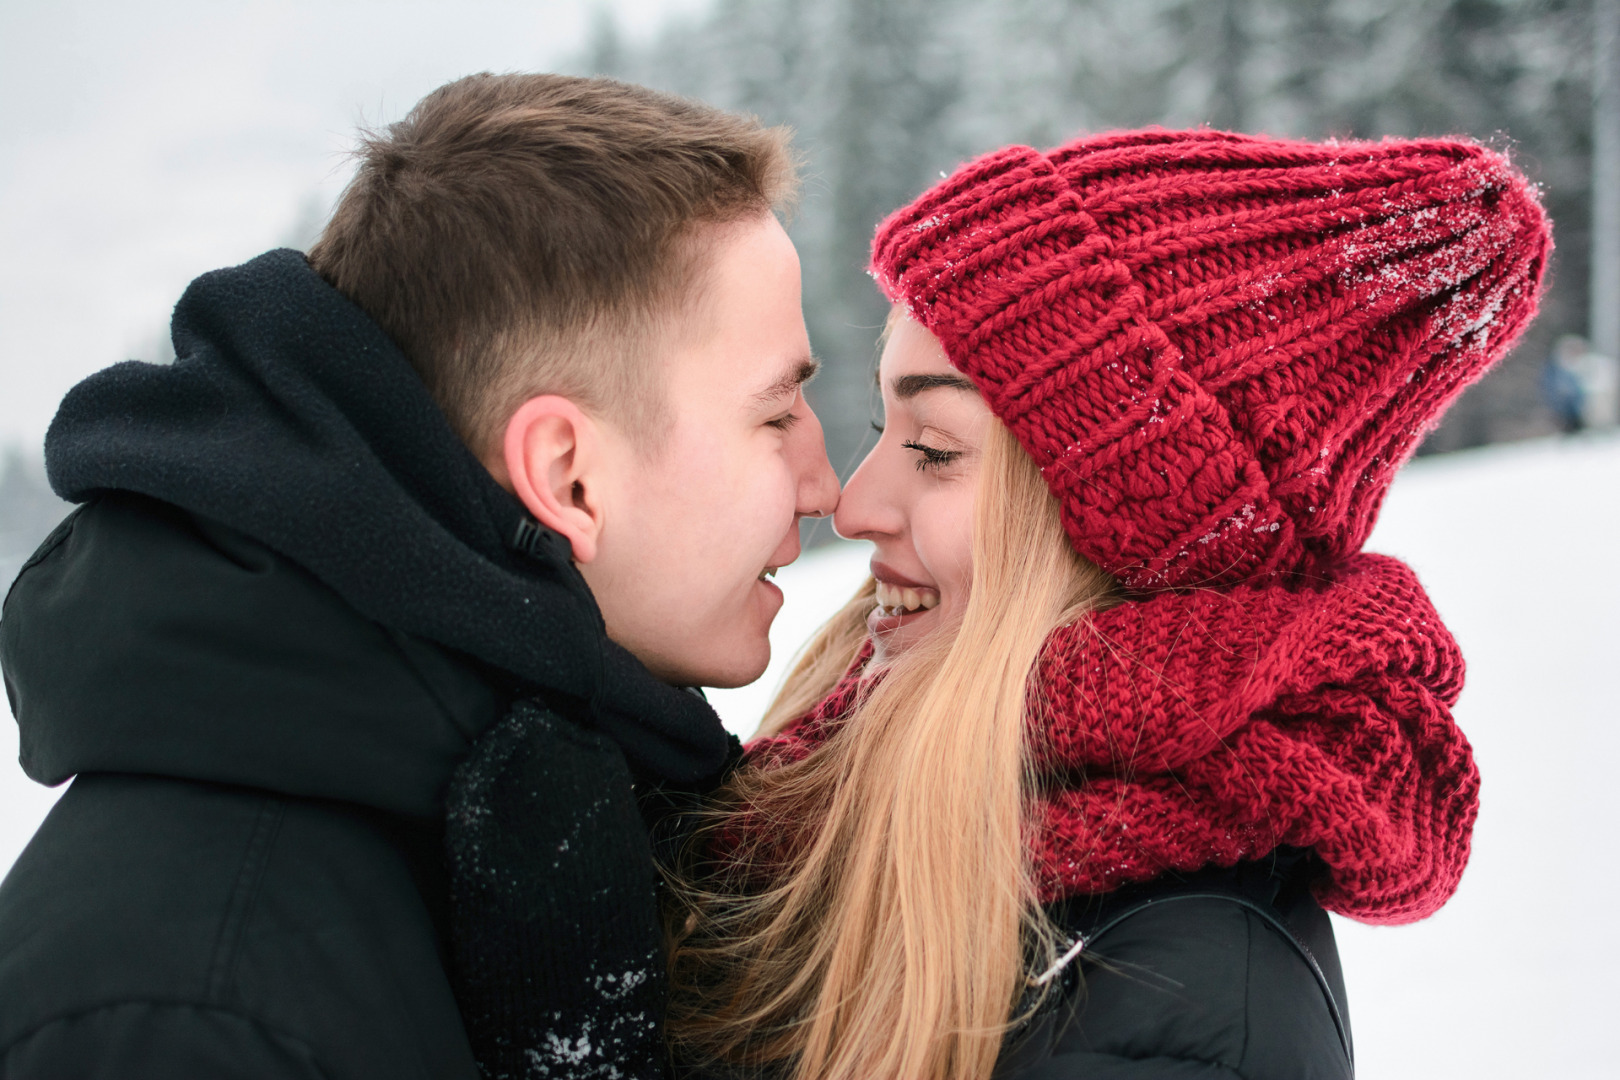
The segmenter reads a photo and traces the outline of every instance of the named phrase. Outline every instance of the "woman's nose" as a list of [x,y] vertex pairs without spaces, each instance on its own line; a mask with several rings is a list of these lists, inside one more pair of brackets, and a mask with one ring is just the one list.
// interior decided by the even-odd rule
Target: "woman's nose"
[[898,534],[904,528],[904,514],[886,477],[884,445],[880,439],[845,485],[834,516],[834,531],[846,539],[877,539]]

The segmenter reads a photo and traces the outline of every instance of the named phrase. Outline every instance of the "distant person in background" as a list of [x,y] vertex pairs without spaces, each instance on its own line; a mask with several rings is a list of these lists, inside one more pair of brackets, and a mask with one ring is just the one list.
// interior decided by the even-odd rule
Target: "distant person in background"
[[815,372],[801,310],[797,254],[774,214],[796,184],[784,133],[693,103],[607,80],[484,74],[443,86],[361,148],[358,172],[309,257],[284,249],[195,280],[174,310],[172,365],[117,364],[66,396],[46,441],[48,476],[59,495],[82,504],[25,565],[4,604],[0,657],[27,774],[46,785],[73,781],[0,887],[0,1077],[10,1080],[131,1077],[475,1080],[481,1076],[660,1076],[664,962],[650,832],[663,810],[718,780],[736,746],[694,686],[740,686],[764,671],[780,592],[768,577],[799,554],[798,520],[834,509],[838,485],[801,386]]
[[1352,1075],[1349,1013],[1327,910],[1377,924],[1430,916],[1454,893],[1466,863],[1479,786],[1468,744],[1449,713],[1462,685],[1462,657],[1409,567],[1361,550],[1392,477],[1448,403],[1508,350],[1535,312],[1551,238],[1534,189],[1495,152],[1456,140],[1302,143],[1220,133],[1152,131],[1091,137],[1043,153],[1015,145],[965,165],[878,228],[871,269],[894,310],[879,369],[885,416],[880,440],[846,486],[834,521],[840,534],[873,542],[872,576],[809,646],[674,877],[671,1040],[696,1075],[792,1077],[796,1080],[1235,1077],[1275,1080]]
[[1584,388],[1580,373],[1581,362],[1587,351],[1586,340],[1577,335],[1563,335],[1557,339],[1543,370],[1543,395],[1562,432],[1569,435],[1586,427],[1584,403]]
[[1594,351],[1586,339],[1578,335],[1562,335],[1557,340],[1544,368],[1543,383],[1544,395],[1563,432],[1573,433],[1588,429],[1611,428],[1620,423],[1620,365],[1615,358]]

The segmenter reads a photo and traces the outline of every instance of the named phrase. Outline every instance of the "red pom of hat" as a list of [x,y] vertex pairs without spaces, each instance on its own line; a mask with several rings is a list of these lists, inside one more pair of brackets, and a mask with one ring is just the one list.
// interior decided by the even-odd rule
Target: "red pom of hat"
[[1043,471],[1075,549],[1134,588],[1228,585],[1274,571],[1308,572],[1360,549],[1394,473],[1452,400],[1508,350],[1535,312],[1552,239],[1536,190],[1499,153],[1459,140],[1308,143],[1209,131],[1152,131],[1089,137],[1047,152],[1012,146],[970,163],[882,223],[874,243],[872,269],[884,292],[939,338],[951,363],[970,377]]

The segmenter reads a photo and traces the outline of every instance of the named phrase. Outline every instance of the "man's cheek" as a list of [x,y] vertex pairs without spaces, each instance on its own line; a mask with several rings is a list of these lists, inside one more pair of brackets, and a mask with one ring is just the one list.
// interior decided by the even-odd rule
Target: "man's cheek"
[[762,493],[761,504],[770,507],[773,520],[784,521],[790,524],[796,511],[797,497],[797,488],[796,477],[789,469],[773,470],[767,490]]

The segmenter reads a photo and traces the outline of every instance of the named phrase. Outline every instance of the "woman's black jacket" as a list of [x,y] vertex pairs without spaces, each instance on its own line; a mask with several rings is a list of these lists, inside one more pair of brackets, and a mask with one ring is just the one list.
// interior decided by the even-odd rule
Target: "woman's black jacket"
[[1174,875],[1103,897],[1078,897],[1051,910],[1071,942],[1084,942],[1074,960],[1063,968],[1045,1002],[1020,1032],[1010,1039],[997,1072],[997,1080],[1149,1080],[1326,1080],[1352,1076],[1350,1035],[1341,970],[1328,917],[1309,894],[1308,884],[1318,868],[1306,854],[1285,849],[1267,860],[1185,876]]

